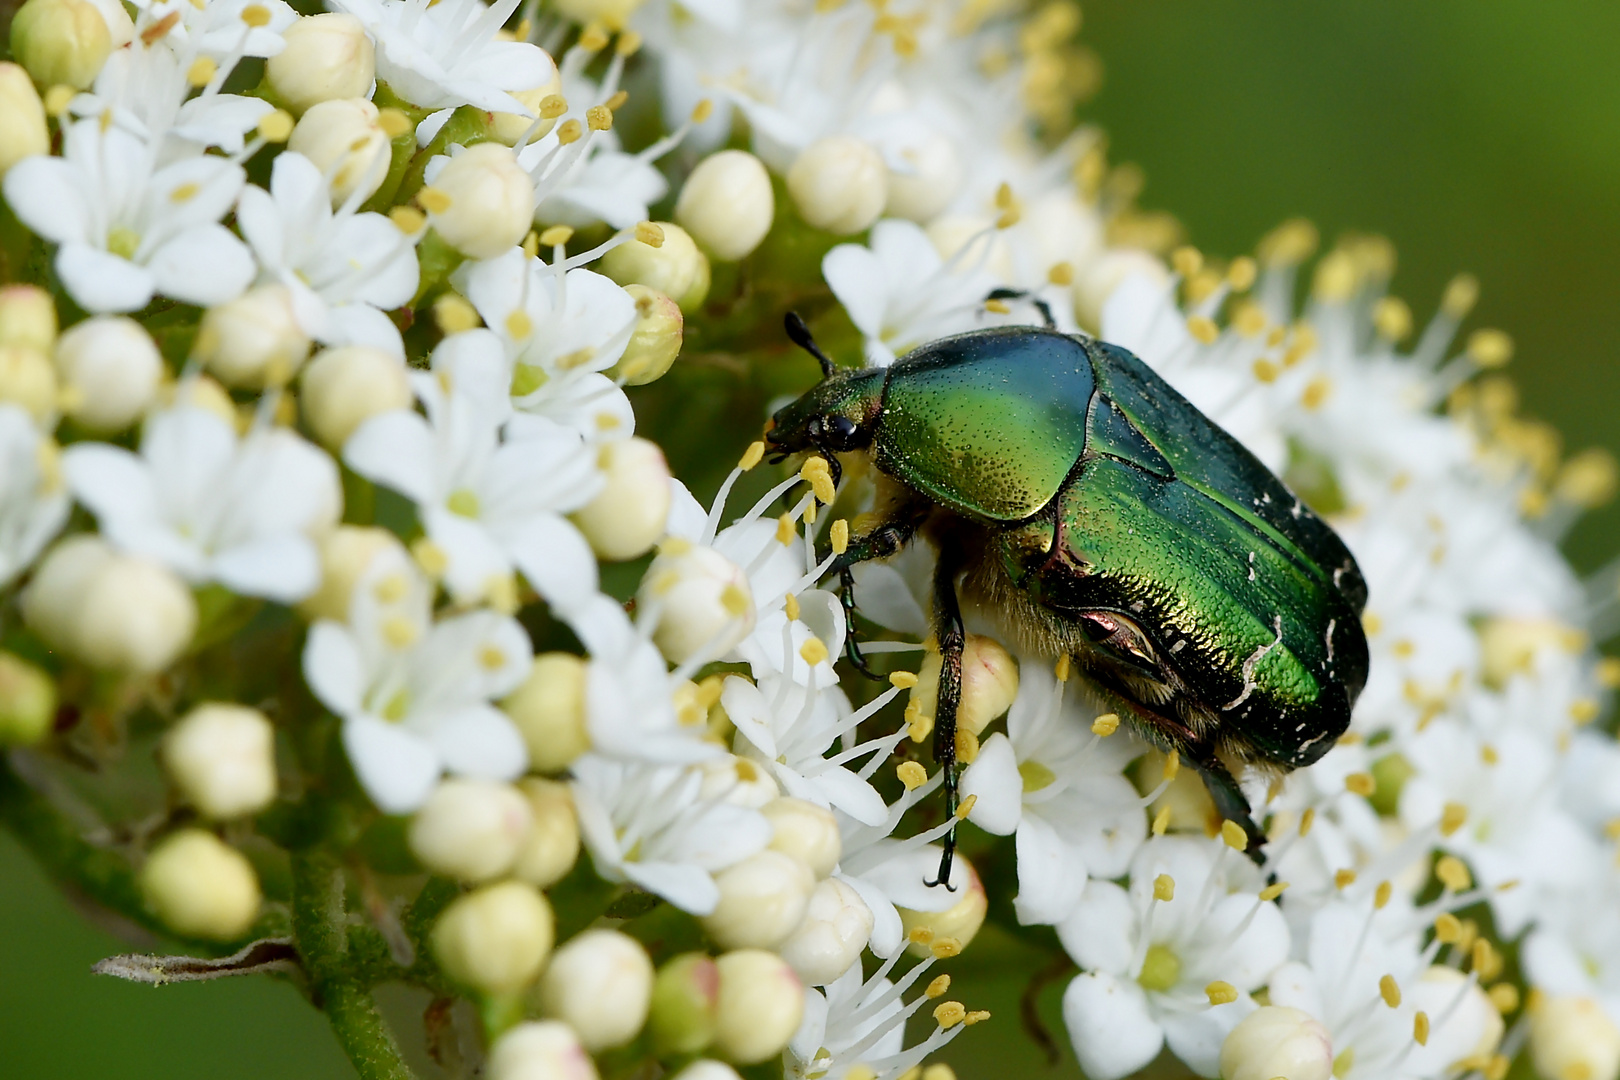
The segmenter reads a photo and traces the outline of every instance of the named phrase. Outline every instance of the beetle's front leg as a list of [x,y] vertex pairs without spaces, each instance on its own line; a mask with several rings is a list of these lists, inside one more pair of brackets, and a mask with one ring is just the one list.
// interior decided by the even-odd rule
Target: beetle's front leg
[[837,555],[828,570],[838,573],[840,582],[840,598],[846,622],[845,656],[859,673],[875,680],[882,680],[883,676],[871,670],[859,648],[854,619],[856,609],[852,567],[860,563],[889,557],[899,552],[926,517],[926,504],[901,506],[901,512],[894,514],[883,524],[860,537],[852,538],[843,552]]
[[962,659],[965,643],[965,636],[956,589],[956,578],[963,562],[960,550],[947,541],[941,544],[933,582],[933,622],[942,662],[935,712],[933,755],[943,771],[947,818],[952,824],[944,839],[942,857],[934,880],[924,882],[930,887],[942,884],[950,891],[956,890],[949,884],[956,842],[955,825],[959,796],[956,769],[956,723],[962,683]]
[[1263,846],[1268,839],[1254,820],[1249,802],[1234,776],[1207,745],[1190,747],[1189,761],[1198,771],[1217,811],[1224,819],[1235,823],[1243,829],[1247,839],[1245,853],[1257,865],[1263,866],[1265,861]]

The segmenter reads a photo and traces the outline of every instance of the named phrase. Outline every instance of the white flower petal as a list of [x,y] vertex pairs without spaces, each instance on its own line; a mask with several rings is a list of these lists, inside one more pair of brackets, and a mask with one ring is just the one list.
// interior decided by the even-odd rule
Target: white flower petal
[[505,714],[490,706],[465,709],[439,721],[432,732],[431,741],[445,767],[453,773],[478,778],[509,781],[521,776],[528,764],[527,750],[513,723]]
[[997,732],[984,741],[976,759],[963,773],[961,779],[961,792],[964,799],[972,796],[975,800],[968,819],[985,831],[998,835],[1009,835],[1017,829],[1022,815],[1023,782],[1012,744],[1006,735]]
[[345,719],[342,732],[344,745],[358,779],[375,804],[386,813],[401,814],[417,809],[433,790],[441,771],[438,757],[425,739],[401,727],[364,714],[358,714]]
[[114,313],[136,311],[149,303],[157,287],[154,274],[147,268],[83,243],[69,241],[58,250],[55,266],[65,288],[80,306],[93,313]]
[[1144,1067],[1157,1056],[1164,1042],[1164,1031],[1148,1010],[1146,995],[1136,983],[1105,972],[1087,972],[1075,978],[1065,991],[1062,1005],[1065,1025],[1082,1069],[1091,1080],[1118,1080]]

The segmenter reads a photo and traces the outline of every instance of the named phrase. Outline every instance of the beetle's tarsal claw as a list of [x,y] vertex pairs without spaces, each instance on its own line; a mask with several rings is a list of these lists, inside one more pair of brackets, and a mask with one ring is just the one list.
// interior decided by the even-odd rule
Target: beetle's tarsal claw
[[944,841],[944,848],[935,878],[931,880],[924,879],[925,887],[932,888],[943,885],[946,890],[953,893],[958,890],[949,881],[954,860],[955,840],[955,831],[954,826],[947,834]]

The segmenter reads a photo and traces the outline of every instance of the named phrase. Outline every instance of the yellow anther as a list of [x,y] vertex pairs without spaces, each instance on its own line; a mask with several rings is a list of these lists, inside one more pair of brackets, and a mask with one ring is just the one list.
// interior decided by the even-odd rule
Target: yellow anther
[[[971,1010],[963,1020],[964,1026],[971,1026],[990,1019],[992,1014],[989,1010]],[[947,1070],[947,1075],[943,1076],[940,1080],[956,1080],[954,1072],[949,1070],[949,1066],[938,1066]],[[930,1066],[931,1070],[936,1066]]]
[[637,224],[634,228],[635,239],[639,242],[654,248],[660,248],[664,242],[664,230],[657,224],[650,221],[644,221]]
[[1260,261],[1267,266],[1296,265],[1310,257],[1316,249],[1318,242],[1318,231],[1312,223],[1304,219],[1294,219],[1283,223],[1261,240],[1257,252]]
[[699,101],[690,114],[690,122],[695,125],[705,123],[713,113],[713,103],[711,99],[706,98]]
[[1512,338],[1503,331],[1496,329],[1479,329],[1469,336],[1465,350],[1467,355],[1482,368],[1491,369],[1503,367],[1511,360],[1514,351]]
[[286,110],[276,109],[264,115],[259,121],[256,127],[257,133],[269,143],[276,144],[284,143],[290,138],[294,125],[294,119]]
[[888,679],[892,686],[899,689],[909,689],[917,685],[919,679],[915,673],[907,671],[896,671],[889,674]]
[[1380,910],[1387,905],[1392,896],[1392,883],[1386,880],[1379,883],[1374,893],[1374,904],[1375,910]]
[[1589,698],[1580,698],[1572,702],[1569,707],[1569,713],[1573,722],[1583,726],[1592,722],[1599,715],[1600,709],[1597,701]]
[[1510,983],[1500,981],[1488,989],[1487,994],[1492,1004],[1499,1013],[1506,1014],[1516,1011],[1519,1007],[1521,999],[1517,987]]
[[1248,837],[1243,828],[1234,821],[1227,820],[1222,823],[1221,830],[1221,836],[1224,843],[1229,847],[1240,852],[1245,851],[1248,846]]
[[615,51],[619,56],[629,57],[639,51],[643,44],[643,40],[640,34],[632,31],[627,30],[620,33],[615,43]]
[[1449,891],[1459,893],[1467,890],[1473,881],[1466,865],[1454,855],[1444,855],[1436,862],[1435,875]]
[[505,321],[505,326],[508,336],[516,340],[521,340],[530,336],[533,331],[533,321],[524,309],[518,308],[510,312]]
[[485,644],[478,652],[478,664],[487,671],[498,671],[507,664],[507,654],[498,647],[491,644]]
[[1318,341],[1313,327],[1306,323],[1299,323],[1294,328],[1294,339],[1283,358],[1283,366],[1290,369],[1316,350]]
[[1202,254],[1195,248],[1188,246],[1182,246],[1173,251],[1170,258],[1172,267],[1176,273],[1184,277],[1190,277],[1201,270],[1204,262]]
[[1174,899],[1175,883],[1172,877],[1167,874],[1158,874],[1153,883],[1153,898],[1158,901],[1169,902]]
[[1331,380],[1326,375],[1319,375],[1312,378],[1305,388],[1301,396],[1301,403],[1308,410],[1314,411],[1320,408],[1326,401],[1332,390]]
[[1274,382],[1279,376],[1281,372],[1277,364],[1270,360],[1263,358],[1254,360],[1251,370],[1257,381],[1268,384]]
[[538,231],[530,230],[524,238],[521,247],[525,258],[531,260],[537,257],[540,245],[540,237]]
[[562,116],[567,112],[568,104],[565,98],[558,94],[551,94],[541,99],[537,112],[541,119],[555,119]]
[[433,311],[436,325],[443,334],[449,335],[473,329],[480,325],[480,319],[475,308],[464,298],[455,292],[445,292],[433,303]]
[[630,95],[628,91],[621,89],[615,93],[602,103],[602,107],[616,113],[627,102]]
[[1342,890],[1350,886],[1355,883],[1357,876],[1355,869],[1343,868],[1336,871],[1334,875],[1334,880],[1336,888]]
[[807,526],[814,525],[817,517],[817,512],[818,502],[813,499],[804,507],[803,520]]
[[957,759],[964,764],[970,764],[977,758],[980,746],[977,736],[965,728],[957,728],[954,741]]
[[398,138],[414,131],[414,127],[411,123],[409,117],[401,110],[394,107],[380,110],[377,120],[378,125],[385,135],[391,139]]
[[1172,814],[1172,807],[1166,802],[1155,815],[1151,828],[1153,835],[1160,836],[1165,834],[1171,822]]
[[1187,318],[1187,328],[1190,334],[1199,342],[1206,345],[1213,344],[1219,337],[1219,329],[1212,319],[1198,314]]
[[962,1022],[966,1017],[966,1009],[961,1003],[954,1001],[947,1001],[936,1007],[933,1011],[933,1017],[941,1028],[948,1029]]
[[850,536],[849,524],[847,519],[839,518],[832,523],[829,530],[829,542],[832,550],[836,555],[841,555],[847,550]]
[[435,579],[442,577],[448,567],[449,561],[448,553],[439,545],[423,536],[411,544],[411,553],[419,568],[429,577]]
[[1439,825],[1442,836],[1448,837],[1452,835],[1466,822],[1468,815],[1468,809],[1460,803],[1452,802],[1446,802],[1442,810]]
[[[746,590],[735,584],[729,584],[722,590],[720,598],[722,608],[731,618],[741,618],[747,614],[751,604],[751,598]],[[810,641],[801,648],[801,655],[805,655],[810,648]],[[820,645],[823,660],[826,654],[826,647]],[[813,664],[818,661],[811,660],[807,654],[806,660]],[[810,639],[819,645],[819,639]]]
[[396,603],[405,598],[409,590],[409,580],[405,574],[397,572],[385,576],[374,585],[372,591],[373,595],[379,603],[388,604]]
[[989,299],[984,302],[984,307],[988,312],[1005,315],[1011,313],[1011,308],[1004,300],[998,299]]
[[183,204],[195,197],[200,190],[200,185],[194,182],[188,182],[176,186],[169,194],[170,202],[177,204]]
[[1419,1046],[1426,1046],[1430,1033],[1430,1021],[1426,1012],[1419,1010],[1414,1014],[1413,1029],[1413,1037]]
[[1217,1006],[1231,1003],[1237,1001],[1239,995],[1237,989],[1231,984],[1223,980],[1214,980],[1205,987],[1206,995],[1211,1006]]
[[605,30],[599,25],[593,23],[586,26],[578,40],[578,45],[584,50],[591,52],[597,52],[609,45],[609,39]]
[[1115,713],[1105,713],[1096,717],[1091,724],[1091,729],[1094,734],[1104,737],[1111,735],[1118,729],[1120,722],[1119,716]]
[[539,233],[538,241],[541,246],[553,247],[566,245],[573,237],[574,231],[571,227],[563,225],[553,225]]
[[[977,794],[970,794],[964,798],[959,805],[955,815],[958,820],[965,820],[970,815],[977,801]],[[971,734],[960,729],[958,733],[959,743],[961,735],[966,734],[971,738]],[[972,760],[961,757],[959,752],[959,760],[970,765]]]
[[801,612],[801,608],[797,597],[791,593],[787,593],[784,598],[784,612],[789,621],[796,621],[800,618]]
[[1360,275],[1355,261],[1349,252],[1339,249],[1329,253],[1317,265],[1313,286],[1314,295],[1325,302],[1342,302],[1348,300],[1357,288]]
[[1163,767],[1162,780],[1171,782],[1179,772],[1180,764],[1179,751],[1172,749],[1166,756]]
[[613,123],[613,111],[604,105],[596,105],[587,110],[586,114],[587,124],[592,131],[602,131],[611,130]]
[[43,96],[43,102],[47,115],[53,118],[58,118],[67,111],[71,102],[78,92],[73,86],[58,84],[50,87]]
[[1499,1053],[1491,1055],[1482,1072],[1485,1080],[1505,1080],[1511,1066],[1511,1061],[1506,1054]]
[[1299,827],[1299,835],[1302,839],[1308,836],[1314,823],[1315,815],[1315,807],[1308,807],[1302,814]]
[[1004,181],[998,187],[994,195],[994,205],[999,209],[1003,210],[1016,206],[1016,196],[1008,183]]
[[1495,950],[1490,941],[1483,937],[1479,937],[1474,941],[1470,950],[1470,960],[1472,968],[1482,981],[1493,979],[1500,973],[1503,963],[1500,954]]
[[1071,672],[1071,657],[1066,654],[1059,657],[1055,664],[1054,671],[1055,678],[1060,682],[1066,682],[1070,676]]
[[560,145],[566,146],[578,141],[583,137],[585,128],[578,119],[571,118],[565,121],[556,128],[556,136]]
[[1373,323],[1379,335],[1387,341],[1394,343],[1404,340],[1411,332],[1413,325],[1413,318],[1409,306],[1398,298],[1386,296],[1382,298],[1374,305],[1372,313]]
[[1231,288],[1238,292],[1243,292],[1252,287],[1257,277],[1258,268],[1255,260],[1246,256],[1235,258],[1228,268],[1226,279]]
[[898,766],[896,772],[898,778],[907,790],[915,790],[927,782],[927,772],[923,765],[915,761],[905,761]]
[[1259,894],[1260,900],[1268,902],[1274,900],[1284,892],[1289,886],[1289,882],[1277,882],[1266,887]]
[[919,926],[910,931],[908,935],[908,941],[913,944],[928,945],[934,940],[934,933],[930,928]]
[[792,544],[798,535],[795,519],[788,513],[784,513],[778,519],[776,534],[776,539],[785,546]]
[[1239,334],[1247,338],[1255,338],[1262,334],[1269,325],[1264,311],[1256,304],[1250,301],[1244,301],[1235,308],[1231,320],[1231,324]]
[[257,28],[268,25],[271,19],[271,13],[263,4],[252,3],[245,6],[239,16],[246,25]]
[[418,639],[418,626],[405,616],[392,616],[382,620],[381,629],[383,638],[390,647],[397,649],[407,648]]
[[217,73],[218,65],[213,59],[203,56],[194,60],[187,70],[186,77],[188,84],[194,88],[202,88],[207,86]]
[[959,955],[962,950],[963,946],[959,939],[949,936],[934,938],[928,946],[931,954],[940,959],[944,959]]
[[799,474],[801,479],[810,485],[817,500],[824,504],[831,504],[836,496],[836,491],[833,485],[830,468],[826,459],[818,455],[811,457],[804,462]]
[[1397,1008],[1401,1002],[1401,994],[1398,984],[1392,975],[1386,974],[1381,977],[1379,984],[1380,994],[1388,1008]]
[[1463,934],[1463,927],[1461,921],[1454,915],[1450,913],[1442,913],[1436,917],[1434,924],[1435,936],[1440,943],[1449,945],[1458,943],[1461,939]]
[[1047,277],[1051,284],[1065,287],[1071,285],[1074,279],[1074,268],[1069,262],[1063,261],[1052,265],[1048,270]]
[[746,472],[751,470],[758,465],[764,456],[765,448],[765,442],[757,440],[751,443],[739,460],[737,467],[740,471]]
[[1463,274],[1456,277],[1448,284],[1441,302],[1442,311],[1452,319],[1459,320],[1466,316],[1477,301],[1479,292],[1478,280],[1472,274]]
[[1365,797],[1370,797],[1375,793],[1376,783],[1374,777],[1369,773],[1362,772],[1349,774],[1345,778],[1345,788],[1352,793]]
[[1493,766],[1499,763],[1500,757],[1499,753],[1492,744],[1486,743],[1481,745],[1480,752],[1481,759],[1483,763],[1489,766]]
[[930,999],[939,998],[947,992],[951,984],[951,976],[947,974],[941,974],[931,981],[925,991],[925,996]]

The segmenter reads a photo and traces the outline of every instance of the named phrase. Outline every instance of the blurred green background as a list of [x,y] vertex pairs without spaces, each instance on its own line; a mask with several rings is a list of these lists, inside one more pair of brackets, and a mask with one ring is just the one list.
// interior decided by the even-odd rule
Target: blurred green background
[[[1286,216],[1309,216],[1329,241],[1343,231],[1378,231],[1394,240],[1401,258],[1394,286],[1423,321],[1454,272],[1474,271],[1484,286],[1472,325],[1500,325],[1520,344],[1514,366],[1529,412],[1558,424],[1572,449],[1598,443],[1620,452],[1620,62],[1620,6],[1609,0],[1569,0],[1555,5],[1495,0],[1243,0],[1091,0],[1082,38],[1103,57],[1107,80],[1087,113],[1110,132],[1113,161],[1137,161],[1148,173],[1143,205],[1175,212],[1193,243],[1212,254],[1238,255]],[[90,977],[89,963],[125,946],[87,924],[43,882],[13,843],[0,837],[0,1076],[9,1080],[287,1078],[319,1080],[352,1076],[320,1018],[286,986],[255,980],[148,990]],[[1051,1070],[1018,1029],[1018,996],[1041,955],[1010,948],[971,950],[956,963],[953,995],[997,1017],[956,1042],[946,1055],[962,1077],[1075,1076],[1072,1062]],[[1569,540],[1574,562],[1589,571],[1620,549],[1620,509],[1589,515]],[[1061,979],[1042,996],[1043,1013],[1054,1022]]]

